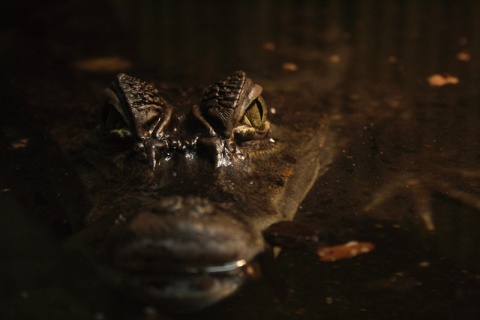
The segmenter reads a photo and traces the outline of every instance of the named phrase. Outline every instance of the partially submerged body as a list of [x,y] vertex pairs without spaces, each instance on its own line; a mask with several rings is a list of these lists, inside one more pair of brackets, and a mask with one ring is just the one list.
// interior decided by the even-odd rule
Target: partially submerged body
[[[245,278],[245,269],[267,246],[261,232],[278,221],[293,220],[298,208],[316,180],[325,172],[339,150],[345,148],[366,121],[370,112],[375,118],[373,123],[386,124],[390,119],[385,110],[369,110],[370,106],[357,106],[350,100],[351,115],[343,114],[339,107],[346,101],[332,100],[329,110],[306,113],[296,125],[288,122],[288,126],[271,124],[267,115],[269,109],[261,96],[262,90],[240,71],[224,80],[211,86],[200,99],[195,91],[173,93],[166,90],[160,92],[140,80],[122,74],[107,92],[107,102],[103,115],[104,125],[71,152],[77,159],[77,169],[91,199],[92,207],[85,215],[70,217],[78,232],[68,240],[69,246],[84,249],[106,278],[126,291],[154,303],[163,303],[182,310],[193,310],[210,305],[236,291]],[[406,188],[411,190],[416,214],[421,217],[427,229],[433,229],[432,214],[428,207],[431,189],[436,190],[442,182],[425,178],[420,169],[416,174],[408,172],[385,187],[375,194],[371,203],[366,205],[363,212],[370,212]],[[440,192],[447,193],[478,208],[478,197],[467,198],[452,188],[443,188]],[[127,96],[132,86],[135,90],[133,98]]]
[[225,80],[215,84],[206,91],[199,105],[192,105],[189,99],[167,102],[155,88],[139,80],[122,74],[107,92],[106,106],[104,110],[104,125],[77,149],[78,170],[91,198],[92,208],[85,217],[72,217],[75,227],[81,230],[69,240],[69,246],[84,248],[110,281],[144,299],[178,306],[184,310],[200,308],[227,296],[236,290],[244,279],[243,268],[266,249],[262,231],[275,222],[293,219],[298,207],[319,175],[325,172],[335,153],[334,139],[330,132],[327,119],[322,117],[301,131],[274,126],[267,118],[268,108],[260,95],[262,90],[240,71]]

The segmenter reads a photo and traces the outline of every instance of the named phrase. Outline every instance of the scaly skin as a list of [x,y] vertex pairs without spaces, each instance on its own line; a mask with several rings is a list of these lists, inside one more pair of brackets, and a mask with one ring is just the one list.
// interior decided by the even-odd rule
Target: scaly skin
[[[93,206],[85,217],[75,219],[82,230],[70,239],[69,246],[83,248],[100,268],[110,281],[145,299],[191,309],[203,307],[229,295],[237,289],[243,278],[241,267],[266,250],[261,231],[276,222],[293,219],[298,207],[317,178],[324,173],[335,153],[334,139],[328,127],[329,119],[321,118],[310,128],[294,130],[271,125],[267,117],[268,109],[260,95],[263,90],[242,72],[236,72],[228,78],[208,87],[198,105],[167,102],[154,87],[135,78],[121,74],[106,92],[106,104],[103,115],[104,125],[83,145],[80,157],[90,164],[79,168],[80,175],[89,192]],[[195,286],[196,281],[206,277],[210,278],[210,285],[206,287]],[[172,280],[171,272],[177,272],[176,280]],[[166,284],[165,274],[170,275]]]

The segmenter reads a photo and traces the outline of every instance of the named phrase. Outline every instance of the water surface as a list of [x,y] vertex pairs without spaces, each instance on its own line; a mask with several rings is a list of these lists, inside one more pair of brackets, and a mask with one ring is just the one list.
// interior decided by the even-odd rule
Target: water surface
[[[480,285],[480,210],[458,199],[459,190],[472,196],[466,201],[478,206],[479,198],[480,68],[480,4],[473,1],[256,1],[116,1],[50,1],[32,3],[25,1],[7,1],[3,6],[0,39],[2,138],[0,177],[1,223],[1,276],[0,305],[4,319],[193,319],[202,316],[212,319],[325,319],[336,318],[401,319],[410,318],[475,319],[479,318]],[[313,248],[281,252],[275,265],[284,282],[286,293],[264,280],[248,283],[238,294],[196,315],[168,315],[158,309],[121,295],[103,282],[83,256],[63,251],[62,242],[71,233],[65,212],[83,209],[82,189],[57,145],[92,129],[98,122],[102,90],[118,72],[126,72],[170,86],[205,86],[240,68],[264,87],[267,103],[277,111],[271,121],[288,126],[290,117],[310,122],[312,116],[340,110],[344,118],[336,130],[343,147],[328,173],[317,182],[300,209],[296,219],[320,229],[322,240],[334,244],[355,240],[372,242],[376,249],[369,254],[333,263],[320,262]],[[436,231],[428,232],[416,213],[417,207],[408,181],[427,181]],[[418,180],[405,180],[398,194],[368,213],[363,210],[382,187],[405,176]],[[435,74],[452,83],[434,87],[428,78]]]

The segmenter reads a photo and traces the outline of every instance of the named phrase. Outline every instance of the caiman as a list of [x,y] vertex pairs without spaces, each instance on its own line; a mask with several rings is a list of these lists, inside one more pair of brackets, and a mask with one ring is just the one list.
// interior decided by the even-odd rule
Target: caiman
[[122,73],[105,91],[105,104],[102,111],[102,125],[77,149],[79,174],[91,199],[92,207],[84,217],[70,217],[77,232],[68,242],[68,246],[82,248],[109,282],[146,301],[162,303],[183,310],[195,310],[212,304],[236,291],[245,278],[244,268],[267,248],[261,232],[275,222],[292,220],[300,204],[317,178],[325,172],[335,153],[332,132],[324,119],[316,119],[315,126],[301,130],[288,129],[271,123],[268,116],[269,108],[262,96],[262,87],[254,82],[241,70],[207,88],[197,100],[164,90],[155,89],[154,85]]

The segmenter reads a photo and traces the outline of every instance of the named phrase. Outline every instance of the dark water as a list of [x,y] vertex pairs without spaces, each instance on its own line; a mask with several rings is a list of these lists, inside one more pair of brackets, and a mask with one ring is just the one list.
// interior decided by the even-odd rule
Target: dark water
[[[480,200],[479,175],[480,93],[480,2],[470,1],[228,1],[56,1],[37,2],[5,1],[0,14],[1,115],[0,220],[0,304],[2,319],[167,319],[171,318],[252,319],[411,319],[415,318],[476,319],[480,316]],[[283,251],[275,263],[286,284],[286,299],[265,280],[248,283],[237,295],[195,315],[173,316],[130,299],[107,287],[83,257],[62,250],[62,241],[71,232],[64,213],[82,209],[81,187],[57,146],[97,125],[101,91],[118,72],[127,72],[171,86],[204,86],[240,68],[263,86],[279,114],[273,121],[288,123],[288,115],[314,109],[321,113],[340,108],[345,119],[337,130],[344,146],[328,173],[318,181],[300,208],[297,219],[319,228],[323,240],[335,244],[355,240],[372,242],[376,249],[369,254],[333,263],[320,262],[313,249]],[[417,214],[419,190],[429,195],[436,231],[427,232]],[[385,185],[397,186],[390,199],[368,213],[363,210]],[[427,79],[436,73],[455,83],[432,87]]]

